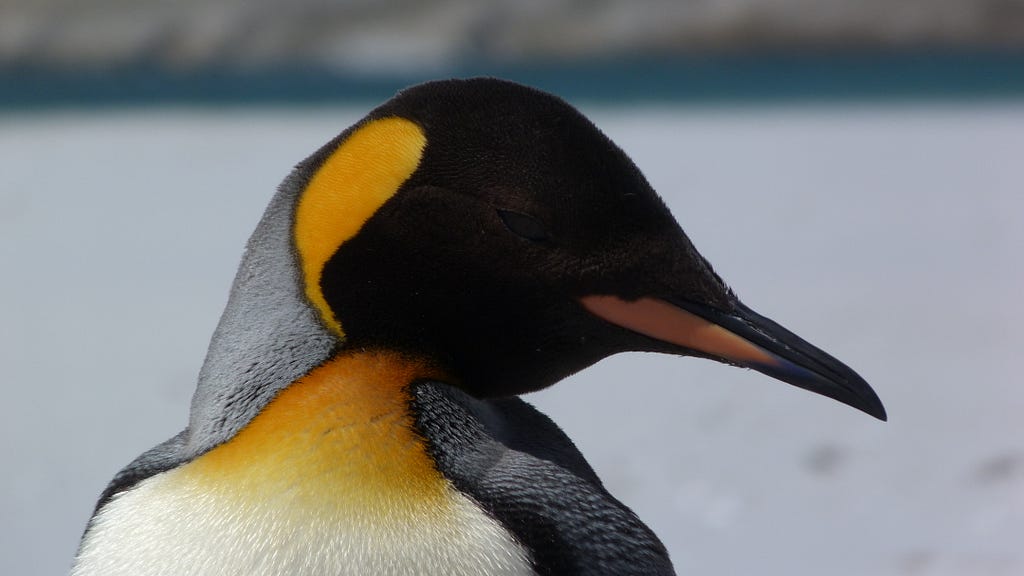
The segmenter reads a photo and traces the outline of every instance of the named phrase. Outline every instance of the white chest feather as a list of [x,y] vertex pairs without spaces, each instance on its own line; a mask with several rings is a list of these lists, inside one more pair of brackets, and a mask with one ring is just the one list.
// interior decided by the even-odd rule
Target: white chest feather
[[526,553],[508,532],[467,497],[453,490],[448,510],[399,511],[391,517],[352,517],[341,519],[329,512],[321,515],[314,509],[281,509],[282,501],[268,502],[228,498],[190,490],[174,479],[174,471],[148,479],[112,500],[95,519],[71,576],[238,576],[449,575],[533,575]]

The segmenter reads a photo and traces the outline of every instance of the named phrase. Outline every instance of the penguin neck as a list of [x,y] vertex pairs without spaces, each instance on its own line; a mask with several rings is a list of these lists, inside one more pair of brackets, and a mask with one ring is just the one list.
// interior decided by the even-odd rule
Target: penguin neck
[[292,225],[297,197],[304,184],[300,175],[304,171],[302,165],[281,185],[248,243],[232,287],[228,303],[212,338],[192,402],[186,449],[188,457],[195,457],[232,438],[285,388],[328,360],[340,341],[322,325],[316,313],[305,300],[300,273],[296,266],[292,237]]
[[165,574],[207,573],[213,566],[229,574],[393,574],[401,571],[420,574],[494,574],[523,576],[534,573],[528,552],[504,526],[467,495],[455,488],[436,466],[412,412],[412,384],[421,379],[441,380],[444,375],[427,361],[389,351],[354,350],[339,353],[283,389],[230,439],[174,468],[148,478],[111,499],[98,513],[82,545],[77,574],[135,574],[156,568]]

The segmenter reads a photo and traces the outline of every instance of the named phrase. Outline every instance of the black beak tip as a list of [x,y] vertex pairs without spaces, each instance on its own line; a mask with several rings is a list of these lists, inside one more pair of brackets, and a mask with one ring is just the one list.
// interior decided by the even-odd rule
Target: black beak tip
[[882,421],[887,421],[887,412],[879,397],[866,381],[854,371],[830,357],[821,353],[817,360],[828,360],[828,370],[822,370],[823,374],[774,354],[775,364],[748,363],[751,368],[777,379],[812,392],[825,396],[859,410]]
[[870,388],[866,388],[871,392],[869,397],[862,398],[863,403],[859,406],[854,406],[883,422],[888,421],[887,412],[879,397]]
[[850,399],[836,398],[838,400],[867,414],[876,418],[881,421],[887,421],[888,418],[886,409],[877,395],[862,379],[856,391],[850,392]]

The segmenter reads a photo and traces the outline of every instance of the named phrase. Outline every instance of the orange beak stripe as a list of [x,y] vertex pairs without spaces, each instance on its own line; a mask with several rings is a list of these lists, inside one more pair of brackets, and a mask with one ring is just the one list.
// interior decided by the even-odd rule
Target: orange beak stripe
[[652,338],[718,357],[731,362],[746,364],[778,365],[776,357],[753,343],[707,320],[659,299],[645,297],[634,301],[627,301],[611,295],[592,295],[581,298],[582,305],[591,313],[611,323]]

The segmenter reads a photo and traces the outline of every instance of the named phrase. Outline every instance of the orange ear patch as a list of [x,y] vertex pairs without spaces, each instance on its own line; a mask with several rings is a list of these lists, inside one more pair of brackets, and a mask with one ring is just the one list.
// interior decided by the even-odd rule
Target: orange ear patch
[[426,136],[418,125],[403,118],[389,117],[368,122],[356,130],[333,152],[316,172],[303,192],[296,209],[294,236],[301,263],[307,299],[318,309],[325,324],[339,337],[344,337],[343,329],[325,299],[320,286],[321,275],[325,264],[344,242],[355,236],[368,219],[382,206],[417,169],[426,143]]

